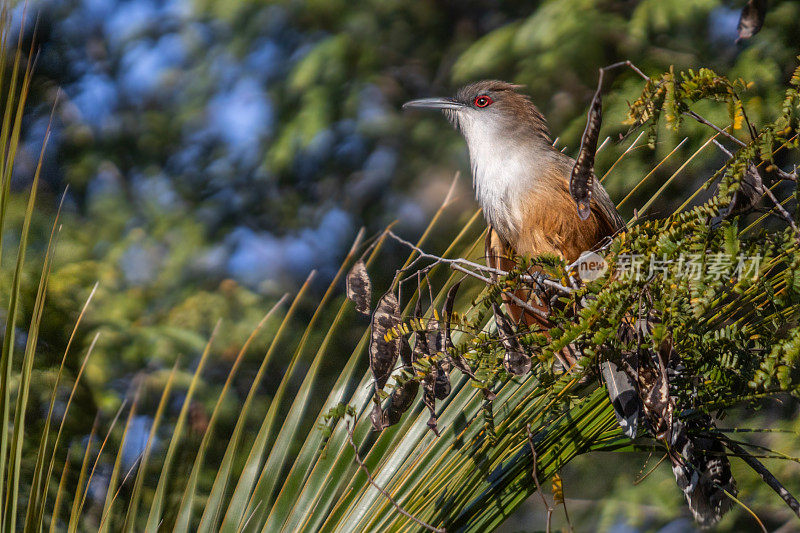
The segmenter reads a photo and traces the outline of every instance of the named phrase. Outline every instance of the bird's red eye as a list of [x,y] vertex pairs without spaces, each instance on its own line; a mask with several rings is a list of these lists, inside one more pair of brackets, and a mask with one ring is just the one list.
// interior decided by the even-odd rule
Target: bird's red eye
[[483,95],[479,95],[481,96],[476,97],[474,101],[475,106],[480,108],[484,108],[488,106],[494,102],[489,96]]

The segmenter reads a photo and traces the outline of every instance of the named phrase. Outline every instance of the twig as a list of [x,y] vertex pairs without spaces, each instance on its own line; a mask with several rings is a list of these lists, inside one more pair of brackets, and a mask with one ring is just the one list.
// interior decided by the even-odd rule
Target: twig
[[428,530],[438,533],[444,533],[447,531],[443,528],[437,528],[428,524],[417,518],[402,508],[391,496],[386,490],[377,484],[366,466],[361,459],[358,452],[358,448],[354,442],[353,435],[354,430],[351,426],[349,421],[346,421],[346,428],[349,442],[354,451],[355,460],[367,477],[369,483],[388,499],[396,510],[422,527]]
[[650,78],[645,74],[629,60],[618,62],[602,68],[601,70],[606,71],[611,70],[622,67],[626,67],[626,66],[630,68],[646,81],[650,81]]
[[718,133],[722,135],[743,147],[747,146],[747,143],[740,140],[728,132],[720,128],[698,114],[693,111],[687,111],[682,114],[689,116],[694,119],[703,124],[714,129]]
[[775,167],[774,171],[781,177],[781,179],[792,181],[798,181],[798,175],[797,168],[795,165],[793,173],[789,173],[779,168]]
[[[421,255],[418,259],[423,258],[433,260],[438,263],[455,264],[475,269],[483,272],[495,274],[501,276],[508,276],[510,272],[476,263],[462,258],[450,259],[444,258],[425,252],[414,244],[400,237],[388,229],[386,234],[401,244],[410,248]],[[520,279],[527,282],[539,282],[549,287],[560,291],[567,294],[573,293],[573,289],[564,286],[548,278],[542,276],[520,275]],[[470,274],[474,273],[464,272]],[[462,271],[461,269],[455,269]]]
[[749,514],[753,517],[760,527],[762,532],[763,533],[768,533],[768,531],[763,523],[756,513],[753,510],[731,493],[727,490],[723,489],[722,490],[726,496],[739,505]]
[[[503,294],[513,300],[518,305],[524,309],[543,318],[548,318],[548,314],[541,310],[536,308],[525,302],[512,293],[503,291]],[[487,284],[497,284],[493,280],[470,271],[467,269],[457,264],[451,264],[451,268],[464,273],[482,281]]]
[[711,141],[724,153],[730,158],[734,157],[732,152],[731,152],[718,141],[715,138]]
[[765,193],[770,199],[773,203],[775,208],[790,226],[795,233],[799,240],[800,238],[800,230],[795,223],[793,218],[783,206],[781,202],[777,199],[771,189],[762,185]]
[[[693,111],[689,110],[682,113],[690,117],[699,122],[713,129],[718,133],[724,136],[742,147],[746,147],[747,144],[734,136],[730,133],[712,123],[700,115]],[[635,72],[646,81],[650,82],[651,78],[644,73],[630,61],[623,61],[604,67],[601,71],[611,70],[620,67],[627,66]],[[774,171],[783,179],[793,181],[797,181],[798,177],[797,168],[795,167],[793,172],[790,173],[778,168]],[[733,155],[717,143],[717,145],[731,156]],[[748,125],[751,130],[751,135],[753,135],[752,127],[748,121]]]
[[669,457],[669,454],[664,454],[664,456],[648,471],[642,476],[635,480],[634,480],[633,484],[634,486],[638,485],[644,481],[648,477]]
[[719,439],[723,441],[726,447],[739,456],[757,473],[759,474],[763,481],[779,495],[800,519],[800,503],[794,497],[775,477],[765,466],[742,447],[721,433],[717,433]]
[[[758,192],[769,197],[775,208],[783,219],[788,223],[798,237],[800,239],[800,229],[796,225],[793,218],[783,206],[781,202],[777,199],[771,189],[762,184]],[[713,141],[717,147],[729,157],[733,157],[733,154],[723,146],[715,140]],[[796,174],[794,178],[790,177],[784,178],[796,181]],[[792,176],[779,169],[779,174],[781,173]]]
[[537,456],[533,442],[533,437],[530,428],[530,424],[526,424],[526,430],[529,446],[531,451],[533,464],[532,467],[532,477],[535,483],[537,490],[541,497],[547,512],[546,532],[550,533],[551,519],[554,508],[549,505],[540,485],[537,472]]
[[[721,129],[692,110],[682,113],[713,129],[719,133],[735,142],[741,146],[746,146],[748,145],[729,133]],[[646,81],[648,82],[652,81],[650,77],[645,74],[629,60],[616,63],[605,67],[600,70],[609,70],[626,66],[635,72]]]

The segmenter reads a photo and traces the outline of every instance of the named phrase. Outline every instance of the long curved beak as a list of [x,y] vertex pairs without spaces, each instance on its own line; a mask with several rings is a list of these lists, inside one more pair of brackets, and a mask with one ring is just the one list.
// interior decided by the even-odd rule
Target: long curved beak
[[405,103],[402,107],[404,109],[416,108],[423,109],[432,109],[437,110],[448,109],[452,109],[456,110],[464,107],[464,105],[452,98],[437,97],[435,98],[429,98],[414,100]]

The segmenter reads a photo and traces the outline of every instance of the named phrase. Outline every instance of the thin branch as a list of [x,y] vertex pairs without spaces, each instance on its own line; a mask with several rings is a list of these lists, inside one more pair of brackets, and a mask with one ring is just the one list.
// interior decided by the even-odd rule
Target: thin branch
[[777,199],[772,191],[769,187],[762,186],[766,195],[770,198],[774,205],[774,207],[790,226],[795,233],[799,240],[800,238],[800,230],[795,223],[793,218],[783,206],[781,202]]
[[353,435],[354,430],[351,426],[349,421],[346,421],[346,428],[349,442],[354,451],[354,457],[361,470],[365,473],[370,484],[386,497],[396,510],[422,527],[428,530],[438,533],[444,533],[447,531],[443,528],[437,528],[426,523],[404,510],[391,496],[386,490],[377,484],[370,472],[360,457],[358,452],[358,448],[354,442]]
[[[781,202],[777,199],[771,189],[762,184],[758,192],[769,197],[779,214],[790,226],[798,237],[800,239],[800,230],[795,223],[793,218],[783,206]],[[714,139],[714,144],[729,157],[733,157],[733,154],[722,145],[715,140]],[[794,178],[790,177],[784,178],[796,181],[796,174]],[[791,176],[783,171],[778,173],[782,173]]]
[[664,454],[664,456],[648,471],[642,476],[635,480],[634,480],[633,484],[634,486],[638,485],[644,481],[648,477],[669,457],[669,454]]
[[743,147],[748,145],[728,132],[720,128],[701,116],[693,111],[687,111],[683,113],[683,114],[688,116],[705,125],[713,129],[718,133],[722,135]]
[[[504,291],[503,294],[508,297],[525,310],[546,319],[550,316],[540,309],[538,309],[523,301],[513,293]],[[451,264],[451,268],[464,273],[482,281],[487,284],[492,285],[498,284],[491,279],[472,272],[465,268],[457,264]]]
[[533,442],[533,436],[530,429],[530,424],[526,424],[526,430],[529,446],[531,451],[533,464],[532,467],[532,477],[537,489],[537,491],[541,497],[547,513],[546,531],[549,533],[550,529],[552,515],[554,508],[549,505],[543,492],[538,478],[537,467],[537,456]]
[[[425,252],[417,246],[410,242],[400,237],[388,229],[386,234],[401,244],[410,248],[420,254],[420,258],[432,260],[438,263],[455,264],[474,269],[483,272],[495,274],[501,276],[508,276],[510,272],[476,263],[462,258],[450,259],[444,258]],[[548,278],[542,276],[520,275],[520,279],[527,282],[541,283],[549,287],[560,291],[567,294],[573,293],[573,289],[564,286]],[[460,268],[455,270],[463,271]]]
[[727,157],[731,158],[733,157],[733,153],[728,150],[725,146],[715,139],[711,140],[721,151],[727,155]]
[[726,496],[739,505],[749,514],[753,517],[760,527],[763,533],[768,533],[768,531],[763,523],[756,513],[749,507],[730,492],[728,490],[722,489],[722,490]]
[[796,165],[795,165],[792,173],[789,173],[779,168],[775,167],[775,171],[780,177],[782,179],[796,182],[798,179],[798,174]]
[[[737,144],[741,147],[746,147],[747,143],[737,138],[726,130],[720,128],[692,110],[683,112],[683,114],[692,118],[700,123],[705,125],[713,129],[718,133],[724,136]],[[601,69],[603,71],[625,66],[630,68],[645,80],[649,82],[651,78],[645,74],[630,61],[623,61],[608,66]],[[793,181],[797,181],[798,177],[797,169],[795,165],[794,171],[790,173],[778,168],[774,170],[782,179]],[[717,143],[716,144],[726,152],[732,157],[732,154]],[[752,127],[747,120],[751,130],[753,136]]]
[[718,433],[718,437],[722,440],[726,447],[742,459],[746,463],[757,473],[759,474],[763,481],[779,495],[800,519],[800,503],[794,497],[775,477],[766,467],[746,450],[723,434]]
[[[434,265],[430,265],[426,270],[439,263],[449,264],[451,268],[479,280],[488,285],[498,285],[498,283],[490,278],[469,270],[468,266],[478,271],[491,273],[502,276],[509,276],[509,272],[475,263],[462,258],[452,259],[446,259],[426,252],[412,243],[400,237],[388,229],[385,234],[415,251],[420,255],[410,264],[413,265],[422,258],[435,261]],[[521,275],[520,279],[527,282],[542,284],[568,294],[572,293],[577,288],[568,288],[543,276]],[[530,305],[511,292],[502,291],[504,295],[510,298],[514,303],[530,313],[545,319],[549,318],[547,313]],[[572,373],[572,367],[559,353],[554,354],[566,371]],[[396,277],[403,271],[401,269]]]
[[[721,129],[692,110],[682,113],[709,127],[743,147],[748,145],[729,133]],[[615,63],[600,70],[609,70],[626,66],[635,72],[646,81],[648,82],[652,81],[650,77],[645,74],[629,60]]]
[[600,70],[606,71],[611,70],[622,67],[628,67],[635,72],[646,81],[650,81],[650,77],[645,74],[629,60],[614,63],[603,68]]

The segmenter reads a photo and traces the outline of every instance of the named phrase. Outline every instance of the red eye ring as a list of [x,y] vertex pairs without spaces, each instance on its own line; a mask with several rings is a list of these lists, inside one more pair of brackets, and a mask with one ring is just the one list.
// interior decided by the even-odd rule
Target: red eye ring
[[484,108],[488,106],[494,102],[489,96],[485,95],[480,95],[475,98],[474,103],[475,107]]

